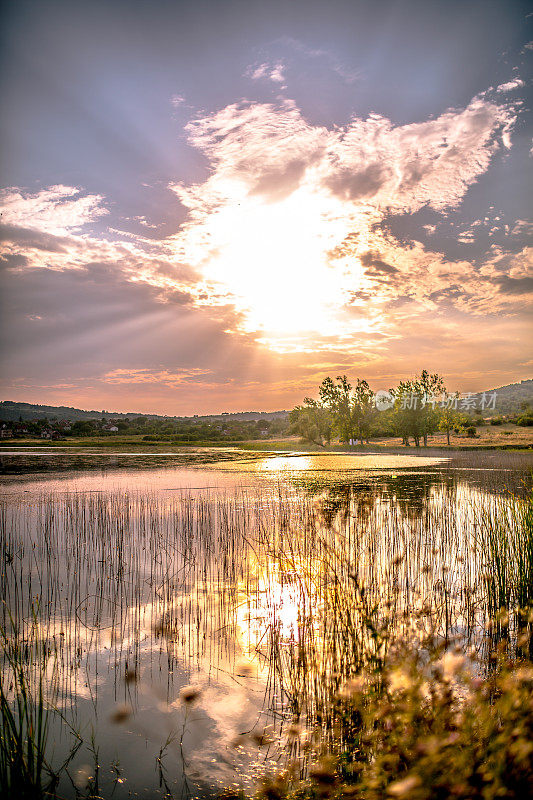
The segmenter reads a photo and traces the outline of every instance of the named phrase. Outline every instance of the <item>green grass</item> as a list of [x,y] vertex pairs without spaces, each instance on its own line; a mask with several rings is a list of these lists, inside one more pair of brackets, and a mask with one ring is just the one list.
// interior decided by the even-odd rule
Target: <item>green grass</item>
[[[403,447],[398,437],[372,440],[368,446],[349,446],[335,443],[324,447],[292,437],[238,441],[224,439],[183,442],[169,441],[153,442],[144,440],[144,434],[132,435],[123,435],[119,434],[83,437],[69,437],[55,441],[37,438],[4,440],[0,442],[0,449],[46,448],[51,450],[58,449],[95,449],[125,451],[132,449],[136,452],[181,452],[188,449],[208,447],[223,448],[233,447],[262,452],[276,451],[329,453],[364,452],[370,451],[388,453],[395,451],[412,454],[425,452],[432,449],[446,451],[517,450],[525,450],[533,448],[533,434],[530,443],[509,443],[500,434],[498,429],[490,429],[490,441],[477,444],[465,440],[446,446],[445,437],[430,438],[428,448]],[[512,432],[527,433],[527,429],[516,429]]]

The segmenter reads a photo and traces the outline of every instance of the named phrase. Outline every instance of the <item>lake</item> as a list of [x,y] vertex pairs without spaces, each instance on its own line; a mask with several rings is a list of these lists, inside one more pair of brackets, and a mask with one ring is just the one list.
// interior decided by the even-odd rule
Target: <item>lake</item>
[[[531,489],[533,454],[508,452],[458,453],[429,452],[421,455],[262,453],[216,448],[165,454],[77,453],[37,448],[31,452],[3,451],[1,517],[3,625],[7,635],[16,637],[31,681],[41,680],[54,711],[49,713],[49,760],[57,767],[70,758],[59,779],[58,793],[63,797],[85,796],[88,790],[105,798],[208,797],[224,787],[249,788],[269,768],[277,767],[287,756],[287,730],[296,719],[307,730],[330,724],[331,700],[343,682],[364,659],[368,644],[361,616],[361,598],[399,635],[422,618],[442,639],[485,652],[492,590],[486,525],[512,525],[513,503]],[[3,680],[8,687],[11,672],[4,660]]]

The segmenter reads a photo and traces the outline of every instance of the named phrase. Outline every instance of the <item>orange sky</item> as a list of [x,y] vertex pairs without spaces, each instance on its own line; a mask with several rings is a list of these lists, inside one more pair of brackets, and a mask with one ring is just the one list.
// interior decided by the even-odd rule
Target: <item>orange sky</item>
[[[38,11],[17,35],[20,46],[5,62],[17,90],[7,94],[7,182],[2,192],[1,243],[3,311],[1,396],[6,399],[89,408],[180,414],[289,408],[313,392],[326,375],[367,378],[374,389],[386,388],[424,368],[444,374],[449,390],[477,391],[531,376],[532,223],[526,218],[530,139],[527,134],[526,63],[533,52],[519,13],[497,4],[480,24],[454,10],[469,36],[455,38],[450,56],[451,17],[414,1],[411,11],[416,30],[404,20],[387,29],[384,20],[395,4],[383,6],[383,30],[369,4],[357,17],[358,49],[344,32],[357,19],[344,4],[333,4],[330,17],[291,22],[237,17],[254,41],[237,38],[229,56],[217,34],[217,14],[190,29],[193,40],[203,31],[211,43],[210,56],[199,57],[192,44],[176,48],[168,32],[177,20],[130,18],[131,40],[118,55],[111,45],[119,17],[106,20],[101,38],[89,35],[82,6],[61,6],[39,24]],[[514,36],[512,47],[498,32],[503,20]],[[123,65],[130,60],[148,71],[130,75]],[[149,45],[133,37],[150,25]],[[14,10],[9,22],[14,33],[22,23]],[[64,105],[74,84],[84,91]],[[392,91],[384,76],[394,76],[399,90]],[[427,56],[440,53],[441,72]],[[316,42],[330,29],[329,44]],[[95,69],[86,71],[88,53]]]

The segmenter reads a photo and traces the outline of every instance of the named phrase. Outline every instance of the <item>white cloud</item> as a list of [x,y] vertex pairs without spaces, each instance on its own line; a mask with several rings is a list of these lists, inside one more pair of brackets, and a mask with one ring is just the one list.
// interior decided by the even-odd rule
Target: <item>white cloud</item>
[[252,66],[248,68],[245,74],[253,80],[267,79],[275,83],[283,84],[285,80],[284,72],[285,66],[281,60],[274,63],[267,62]]
[[516,78],[508,82],[502,84],[497,87],[496,91],[500,93],[507,93],[516,89],[520,88],[524,86],[524,81],[519,78]]
[[[310,124],[291,100],[271,104],[235,103],[187,125],[188,141],[208,158],[211,170],[207,179],[196,184],[171,186],[190,213],[177,234],[159,242],[109,228],[103,237],[80,230],[105,212],[103,198],[68,187],[54,187],[32,195],[15,188],[4,194],[5,221],[16,227],[5,235],[4,257],[12,259],[13,269],[82,269],[91,262],[122,274],[124,280],[151,286],[156,303],[193,304],[226,321],[224,330],[240,331],[282,353],[330,352],[346,358],[356,345],[361,359],[379,358],[380,350],[420,315],[436,315],[443,306],[474,317],[516,307],[517,294],[526,288],[520,265],[528,262],[523,252],[520,263],[505,259],[501,249],[493,249],[481,268],[464,261],[450,263],[443,254],[426,249],[420,242],[400,242],[381,225],[389,214],[413,213],[427,206],[439,212],[458,207],[468,189],[487,169],[504,136],[509,136],[515,117],[513,108],[478,96],[464,109],[450,110],[427,122],[396,126],[383,117],[354,118],[344,125],[330,128]],[[110,382],[174,383],[196,377],[158,370],[108,374]],[[472,231],[462,231],[460,240],[472,243]]]
[[517,219],[511,231],[511,235],[533,235],[533,222],[529,220]]
[[[188,124],[189,142],[209,157],[212,170],[207,180],[192,186],[172,186],[190,215],[172,242],[177,260],[190,264],[203,275],[199,301],[210,305],[233,303],[243,316],[245,330],[258,331],[268,345],[281,350],[307,348],[314,330],[313,348],[328,348],[335,337],[340,348],[350,348],[357,336],[385,331],[383,305],[406,293],[411,300],[434,308],[426,277],[428,260],[435,264],[433,289],[448,287],[455,271],[439,253],[420,252],[420,269],[413,269],[413,246],[404,245],[379,233],[379,226],[388,214],[414,213],[426,206],[441,212],[459,205],[469,187],[484,173],[504,138],[509,136],[515,117],[512,108],[478,96],[464,109],[450,110],[427,122],[396,126],[384,117],[355,118],[343,126],[329,128],[309,124],[291,100],[279,104],[237,103]],[[476,312],[487,304],[473,302],[466,289],[445,295],[450,301]],[[461,281],[472,284],[472,293],[482,291],[482,284],[471,265],[464,265]],[[495,287],[485,280],[485,295],[494,300]],[[463,233],[461,241],[473,241]],[[354,307],[365,312],[354,315]]]
[[103,196],[91,194],[82,195],[80,189],[61,185],[57,185],[32,193],[23,191],[15,187],[5,189],[0,192],[0,204],[2,208],[2,223],[27,228],[31,228],[49,234],[60,236],[79,231],[83,226],[108,213],[103,206]]

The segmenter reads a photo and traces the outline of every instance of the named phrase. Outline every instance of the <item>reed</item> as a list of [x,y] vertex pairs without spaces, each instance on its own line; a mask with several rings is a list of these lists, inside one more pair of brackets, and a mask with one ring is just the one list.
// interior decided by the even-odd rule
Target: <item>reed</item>
[[[324,750],[337,755],[354,748],[354,713],[346,726],[338,692],[363,673],[379,676],[384,688],[394,643],[412,636],[414,628],[429,633],[440,647],[460,646],[490,656],[502,643],[508,656],[530,653],[533,547],[531,496],[491,495],[456,482],[438,484],[420,478],[416,494],[404,493],[402,479],[391,478],[379,493],[370,481],[367,486],[319,485],[311,492],[285,485],[274,491],[201,494],[105,493],[44,494],[36,498],[12,500],[0,509],[1,567],[4,575],[2,617],[3,676],[2,703],[1,785],[24,779],[36,792],[65,791],[70,752],[56,761],[50,754],[52,709],[77,730],[83,724],[78,697],[90,695],[95,725],[102,724],[101,675],[114,683],[115,702],[129,705],[128,715],[135,720],[139,673],[145,682],[164,665],[168,673],[167,700],[170,708],[184,679],[194,684],[194,675],[228,673],[240,681],[243,662],[266,693],[263,713],[279,735],[296,723],[313,732]],[[167,730],[155,755],[159,768],[174,738]],[[311,753],[294,740],[291,745],[304,772]],[[162,785],[171,786],[170,774],[160,770]],[[51,680],[52,695],[44,690]]]
[[54,705],[57,696],[58,676],[55,661],[50,668],[50,656],[45,643],[38,635],[38,621],[34,613],[31,627],[22,639],[11,618],[11,629],[9,633],[0,627],[0,656],[2,668],[2,680],[0,684],[0,786],[3,797],[33,800],[53,795],[61,774],[81,744],[81,739],[77,736],[68,758],[63,764],[51,766],[49,754],[50,749],[49,732],[50,715],[58,713]]

